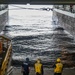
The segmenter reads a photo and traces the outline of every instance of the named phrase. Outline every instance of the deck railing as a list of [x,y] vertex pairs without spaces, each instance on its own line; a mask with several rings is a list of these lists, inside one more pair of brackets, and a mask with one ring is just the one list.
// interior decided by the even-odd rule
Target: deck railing
[[4,9],[8,8],[8,4],[0,4],[0,11],[4,10]]
[[0,42],[1,42],[0,46],[1,44],[0,48],[1,46],[0,50],[1,48],[0,53],[0,59],[1,57],[0,64],[0,75],[5,75],[8,65],[11,53],[12,49],[11,40],[10,39],[3,36],[0,36]]
[[75,13],[75,5],[54,5],[54,9],[55,8],[66,11],[73,13]]

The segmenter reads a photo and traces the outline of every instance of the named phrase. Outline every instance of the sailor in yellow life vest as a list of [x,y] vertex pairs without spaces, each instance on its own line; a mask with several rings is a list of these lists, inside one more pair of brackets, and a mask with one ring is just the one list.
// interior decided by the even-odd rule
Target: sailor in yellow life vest
[[43,65],[40,60],[41,59],[37,59],[36,64],[35,62],[34,67],[36,75],[43,75]]
[[59,57],[56,61],[56,64],[54,66],[54,75],[62,75],[63,67],[63,63],[62,65],[61,61]]

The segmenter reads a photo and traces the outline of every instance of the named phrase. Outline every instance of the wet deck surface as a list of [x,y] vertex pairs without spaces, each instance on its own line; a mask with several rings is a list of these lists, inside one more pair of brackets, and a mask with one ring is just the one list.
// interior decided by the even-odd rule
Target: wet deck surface
[[[62,75],[75,75],[75,68],[71,68],[69,69],[64,69]],[[53,69],[49,68],[44,68],[44,75],[55,75],[53,73]],[[13,71],[14,72],[10,75],[22,75],[21,70],[21,68],[14,68]],[[35,72],[33,68],[31,68],[30,73],[29,75],[35,75]]]

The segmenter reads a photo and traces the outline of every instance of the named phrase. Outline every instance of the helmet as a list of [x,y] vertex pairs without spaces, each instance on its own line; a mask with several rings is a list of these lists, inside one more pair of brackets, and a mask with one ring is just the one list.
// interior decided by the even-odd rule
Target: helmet
[[39,59],[37,59],[37,63],[40,63],[42,61]]
[[26,62],[29,62],[29,58],[26,58]]
[[61,59],[59,58],[55,61],[60,62],[61,62]]

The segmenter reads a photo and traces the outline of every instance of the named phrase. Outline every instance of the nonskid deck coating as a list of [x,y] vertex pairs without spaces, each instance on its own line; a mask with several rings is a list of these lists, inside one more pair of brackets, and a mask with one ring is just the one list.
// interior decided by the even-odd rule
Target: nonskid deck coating
[[[75,75],[75,68],[64,68],[63,71],[62,75]],[[54,75],[53,70],[53,68],[44,68],[44,75]],[[12,74],[10,75],[22,75],[21,71],[21,67],[17,68],[15,67],[13,70]],[[34,67],[33,69],[31,66],[30,74],[28,75],[35,75]]]

